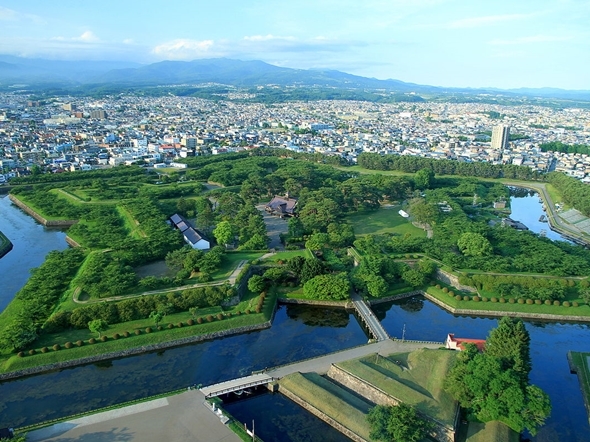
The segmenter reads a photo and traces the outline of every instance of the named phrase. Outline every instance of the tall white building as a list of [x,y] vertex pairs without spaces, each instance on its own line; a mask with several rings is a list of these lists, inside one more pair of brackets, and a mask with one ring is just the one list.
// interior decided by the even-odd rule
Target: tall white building
[[503,150],[507,148],[509,140],[510,132],[510,127],[503,125],[498,125],[493,128],[491,142],[491,147],[494,149]]

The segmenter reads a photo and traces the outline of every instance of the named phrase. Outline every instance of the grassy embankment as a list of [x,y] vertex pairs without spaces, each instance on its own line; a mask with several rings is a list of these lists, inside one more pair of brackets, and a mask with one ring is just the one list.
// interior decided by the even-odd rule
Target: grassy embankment
[[454,422],[456,410],[456,403],[450,395],[443,390],[442,384],[456,356],[455,352],[444,350],[421,349],[408,353],[393,354],[386,357],[376,354],[343,362],[336,365],[389,395],[405,403],[416,407],[418,411],[437,420],[442,423],[452,426]]
[[315,373],[295,373],[284,377],[279,381],[280,389],[285,389],[363,438],[369,440],[370,427],[366,419],[371,404]]
[[[71,330],[41,336],[35,344],[35,355],[29,355],[27,351],[23,357],[4,354],[0,356],[0,372],[7,372],[78,359],[150,345],[162,343],[179,339],[264,323],[269,320],[275,307],[276,295],[272,292],[266,297],[261,313],[255,313],[258,296],[249,292],[239,304],[230,308],[213,307],[201,309],[194,316],[204,321],[200,324],[196,320],[193,325],[187,325],[192,316],[187,312],[172,314],[165,317],[161,324],[162,330],[157,330],[152,319],[145,319],[110,325],[103,335],[108,338],[104,343],[87,329]],[[72,348],[63,348],[67,342],[73,343]],[[60,350],[53,350],[53,344],[60,344]],[[43,347],[49,348],[45,354],[40,351]],[[83,341],[81,347],[76,344],[77,340]],[[89,343],[91,338],[97,341],[93,344]],[[129,337],[124,337],[125,332],[129,333]],[[217,314],[222,315],[222,319],[218,319]],[[113,338],[115,334],[119,335],[118,339]],[[147,332],[148,326],[153,331]],[[253,313],[247,314],[247,309]],[[168,328],[171,323],[173,328]]]
[[487,423],[470,422],[468,428],[466,442],[519,442],[521,435],[507,426],[503,423],[498,421],[485,422]]
[[589,416],[589,422],[590,420],[590,352],[570,352],[571,360],[577,372],[577,375],[581,385],[582,392]]
[[6,254],[11,248],[12,243],[10,241],[0,230],[0,258]]

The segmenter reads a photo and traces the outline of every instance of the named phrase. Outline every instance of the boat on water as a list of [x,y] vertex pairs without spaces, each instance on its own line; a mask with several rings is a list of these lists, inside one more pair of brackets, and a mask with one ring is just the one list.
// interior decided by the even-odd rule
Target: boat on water
[[540,216],[539,221],[540,222],[548,222],[546,215],[544,215],[544,214]]

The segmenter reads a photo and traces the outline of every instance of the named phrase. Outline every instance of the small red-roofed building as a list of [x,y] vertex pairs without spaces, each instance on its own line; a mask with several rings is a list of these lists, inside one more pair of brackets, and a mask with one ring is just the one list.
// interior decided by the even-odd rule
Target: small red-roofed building
[[484,351],[486,341],[482,339],[455,338],[454,334],[449,333],[445,342],[445,348],[460,351],[465,350],[465,344],[473,344],[477,347],[480,352]]

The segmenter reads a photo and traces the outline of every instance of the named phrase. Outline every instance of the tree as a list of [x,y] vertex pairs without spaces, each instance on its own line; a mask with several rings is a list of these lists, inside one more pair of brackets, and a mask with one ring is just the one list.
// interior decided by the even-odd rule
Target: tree
[[371,429],[370,437],[376,440],[386,442],[394,441],[397,442],[417,442],[425,438],[434,425],[420,416],[417,412],[415,408],[404,403],[395,406],[390,406],[378,405],[370,410],[367,419]]
[[492,246],[488,239],[482,235],[478,233],[472,232],[466,232],[461,235],[457,241],[457,245],[463,254],[467,256],[484,256],[492,254],[493,250]]
[[161,312],[157,311],[153,311],[149,314],[149,318],[153,320],[157,328],[158,325],[162,320],[164,316],[165,315]]
[[262,276],[258,275],[253,275],[249,278],[248,283],[248,290],[249,290],[254,293],[259,293],[263,291],[265,287],[265,280]]
[[402,276],[403,281],[415,288],[421,286],[426,282],[426,278],[422,273],[417,270],[408,267],[403,271]]
[[435,205],[428,203],[422,198],[417,198],[412,200],[408,209],[410,213],[413,217],[416,222],[423,224],[429,224],[433,223],[436,219],[438,213],[438,209]]
[[0,347],[15,351],[19,351],[25,349],[30,344],[36,340],[38,336],[37,333],[36,328],[32,322],[23,319],[19,319],[6,326],[0,335]]
[[227,246],[231,241],[234,235],[232,227],[229,221],[221,221],[216,227],[213,231],[213,235],[214,235],[216,239],[218,244],[222,244]]
[[108,328],[108,324],[105,320],[101,319],[94,319],[96,320],[89,321],[88,324],[89,330],[94,333],[98,333],[98,337],[100,338],[102,332],[107,330]]
[[388,286],[384,278],[380,276],[376,275],[370,275],[364,279],[365,281],[369,295],[376,297],[381,297],[387,292]]
[[324,266],[321,261],[315,258],[305,258],[305,262],[303,264],[299,277],[301,282],[304,283],[316,276],[323,274],[325,270]]
[[421,189],[430,189],[433,185],[435,173],[430,169],[424,168],[415,173],[414,177],[414,181],[416,188]]
[[335,275],[331,274],[319,275],[309,280],[304,284],[303,289],[304,296],[310,298],[314,298],[326,300],[343,300],[348,298],[350,293],[350,283],[345,272]]
[[327,244],[329,240],[328,234],[324,233],[315,233],[309,237],[305,244],[305,247],[311,250],[319,250],[323,248]]
[[190,307],[188,310],[190,315],[193,320],[196,319],[197,314],[198,310],[198,308],[196,307]]
[[512,369],[520,374],[524,383],[528,383],[528,376],[531,370],[530,349],[530,336],[522,320],[518,318],[503,317],[499,322],[497,328],[491,330],[486,342],[486,353],[499,359],[505,369]]

